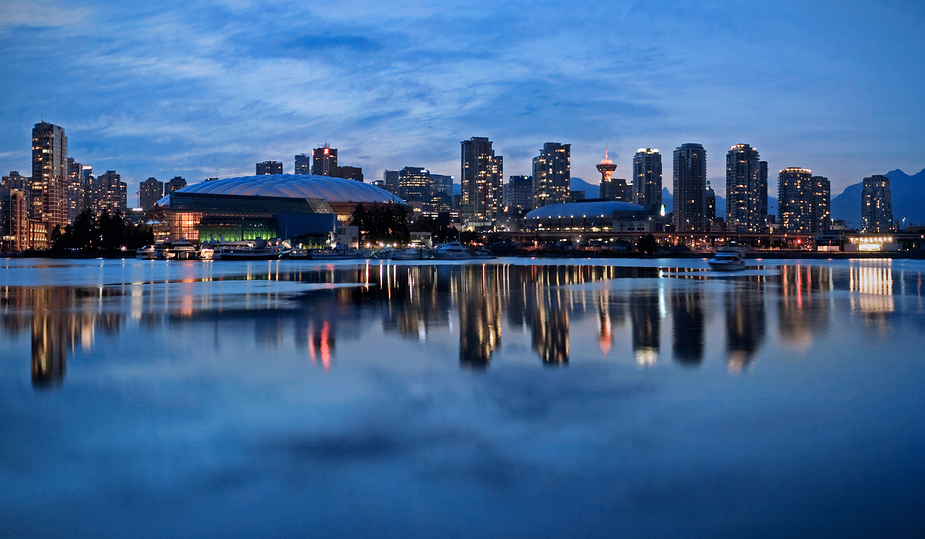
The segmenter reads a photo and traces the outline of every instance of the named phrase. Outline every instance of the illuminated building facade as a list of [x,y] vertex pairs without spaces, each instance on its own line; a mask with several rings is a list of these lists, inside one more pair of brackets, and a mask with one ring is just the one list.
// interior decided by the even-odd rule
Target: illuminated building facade
[[709,181],[706,182],[705,197],[705,217],[707,224],[712,226],[716,218],[716,196],[714,191],[711,186]]
[[364,178],[363,174],[362,167],[346,166],[341,166],[343,167],[338,167],[336,176],[355,181],[363,182]]
[[17,171],[11,171],[9,176],[4,176],[0,185],[0,250],[7,252],[20,252],[32,248],[30,228],[33,222],[29,219],[30,201],[30,183],[29,178],[22,177]]
[[298,175],[306,175],[311,174],[312,157],[303,153],[295,156],[294,161],[294,173]]
[[747,144],[738,144],[731,147],[726,156],[726,224],[728,232],[753,233],[761,232],[766,228],[767,208],[767,162],[761,161],[758,151]]
[[429,203],[433,188],[429,170],[422,167],[404,167],[399,174],[399,188],[398,196],[416,211],[420,212],[425,204]]
[[461,193],[460,210],[464,224],[471,229],[494,227],[496,219],[500,215],[503,199],[503,156],[496,156],[489,138],[474,137],[461,143]]
[[640,205],[616,201],[600,201],[598,202],[579,202],[549,205],[535,209],[527,213],[524,220],[525,231],[532,232],[581,233],[602,232],[631,233],[642,233],[654,231],[650,213]]
[[120,213],[125,213],[127,206],[127,188],[126,183],[121,181],[120,175],[114,171],[110,170],[96,178],[91,185],[91,201],[90,208],[94,215],[98,217],[106,210],[111,216]]
[[863,179],[861,206],[862,231],[869,233],[882,233],[891,231],[893,227],[893,219],[889,178],[881,175],[875,175]]
[[77,162],[72,158],[68,158],[67,187],[67,218],[69,223],[73,223],[77,216],[87,208],[88,200],[89,174],[85,174],[85,168],[82,164]]
[[30,213],[32,219],[45,224],[50,232],[56,226],[64,227],[68,224],[67,217],[67,156],[68,144],[63,127],[44,122],[35,124],[32,134],[32,170],[31,199],[32,207]]
[[152,177],[139,184],[139,204],[142,209],[146,211],[152,208],[164,195],[164,183],[159,181]]
[[568,202],[570,189],[570,144],[563,144],[552,142],[547,142],[540,151],[540,155],[533,158],[533,204],[536,209],[548,204],[563,203]]
[[510,176],[508,182],[505,187],[504,198],[504,204],[511,210],[524,210],[528,211],[533,209],[533,181],[531,176],[525,175],[519,175],[517,176]]
[[828,231],[831,226],[830,191],[830,182],[826,177],[818,176],[812,176],[811,180],[811,184],[813,191],[813,197],[812,204],[814,232],[819,233]]
[[596,167],[601,174],[600,191],[600,199],[607,200],[633,202],[634,198],[631,186],[627,184],[626,180],[621,178],[614,179],[612,174],[616,171],[617,167],[609,158],[608,152],[605,148],[605,157]]
[[383,170],[383,188],[391,193],[398,195],[399,191],[399,179],[400,171]]
[[778,198],[778,221],[782,229],[787,232],[809,233],[814,232],[812,172],[810,170],[797,167],[789,167],[779,171]]
[[662,204],[662,161],[658,149],[646,148],[639,148],[633,159],[633,203],[641,205],[651,212],[658,212]]
[[672,220],[675,232],[700,232],[705,230],[707,223],[705,216],[706,212],[706,153],[702,145],[697,143],[685,143],[675,150],[673,156],[673,215]]
[[283,163],[278,161],[264,161],[256,164],[256,174],[258,175],[283,174]]
[[322,246],[330,235],[334,233],[336,222],[346,223],[358,204],[401,204],[402,200],[374,186],[345,179],[310,175],[255,175],[199,183],[165,196],[148,213],[148,217],[169,224],[169,238],[198,242],[218,240],[240,240],[307,237],[303,244]]
[[329,144],[325,144],[320,148],[314,149],[312,153],[312,174],[319,176],[338,176],[337,169],[337,148],[331,148]]

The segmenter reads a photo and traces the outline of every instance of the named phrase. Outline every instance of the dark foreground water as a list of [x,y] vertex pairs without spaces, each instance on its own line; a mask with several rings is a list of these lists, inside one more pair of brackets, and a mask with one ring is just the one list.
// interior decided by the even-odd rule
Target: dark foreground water
[[0,536],[102,536],[667,537],[922,536],[925,532],[925,303],[922,286],[925,263],[912,261],[773,262],[731,276],[710,272],[703,260],[676,260],[600,262],[499,260],[484,264],[436,264],[268,262],[57,261],[12,259],[0,264]]

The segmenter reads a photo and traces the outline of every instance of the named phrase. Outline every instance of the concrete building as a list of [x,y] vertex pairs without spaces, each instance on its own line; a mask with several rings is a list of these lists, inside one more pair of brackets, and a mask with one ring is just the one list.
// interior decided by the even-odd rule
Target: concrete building
[[165,187],[165,195],[170,194],[179,190],[186,187],[187,183],[185,179],[179,176],[177,176],[168,181]]
[[393,194],[398,195],[399,185],[399,177],[400,171],[383,170],[383,188]]
[[97,218],[106,210],[111,216],[120,213],[125,213],[127,206],[127,188],[126,183],[121,181],[120,175],[114,171],[110,170],[96,178],[91,185],[90,204],[90,209]]
[[726,223],[728,232],[755,233],[764,231],[767,226],[766,220],[768,208],[767,162],[761,161],[758,150],[747,144],[738,144],[730,147],[726,157]]
[[546,142],[540,151],[540,155],[533,158],[533,204],[536,209],[548,204],[563,203],[568,202],[570,191],[570,144],[564,144],[553,142]]
[[633,202],[642,206],[654,213],[659,213],[662,203],[662,161],[658,149],[646,148],[640,148],[634,156],[633,165]]
[[139,205],[144,211],[151,209],[164,195],[164,183],[152,177],[139,184]]
[[495,222],[501,212],[503,197],[503,156],[496,156],[489,138],[473,137],[461,143],[461,192],[460,211],[464,225],[470,229],[489,229],[495,227]]
[[540,233],[568,233],[577,237],[579,234],[596,233],[645,233],[653,231],[653,223],[650,213],[640,205],[615,201],[599,201],[595,202],[577,202],[548,205],[528,212],[525,217],[524,224],[525,231]]
[[325,144],[320,148],[314,149],[312,153],[312,175],[335,177],[339,176],[337,169],[337,148],[331,148],[329,144]]
[[684,143],[673,152],[673,210],[672,223],[676,232],[700,232],[707,229],[706,210],[706,153],[702,145],[697,143]]
[[303,153],[304,154],[295,155],[294,162],[294,174],[301,175],[306,175],[311,174],[312,157]]
[[278,161],[264,161],[256,164],[256,174],[258,175],[283,174],[283,163]]
[[861,205],[862,231],[868,233],[883,233],[893,231],[893,218],[889,177],[879,175],[875,175],[863,179]]
[[527,175],[519,175],[515,176],[510,176],[508,182],[505,186],[504,195],[504,205],[511,211],[528,211],[533,209],[533,181],[531,176]]
[[363,174],[362,167],[346,166],[341,166],[343,167],[338,167],[335,176],[355,181],[363,182],[364,178]]

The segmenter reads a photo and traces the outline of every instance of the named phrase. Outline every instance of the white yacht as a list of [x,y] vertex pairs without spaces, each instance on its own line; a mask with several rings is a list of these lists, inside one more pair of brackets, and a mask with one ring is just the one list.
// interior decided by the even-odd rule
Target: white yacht
[[434,250],[433,255],[435,259],[442,260],[465,260],[472,259],[472,255],[467,248],[457,241],[441,244]]
[[746,264],[744,255],[741,251],[735,250],[720,250],[714,254],[714,256],[708,259],[708,263],[713,270],[720,271],[736,271],[746,269]]
[[255,239],[257,240],[251,240],[219,243],[215,248],[213,258],[223,260],[268,260],[281,258],[290,252],[289,246],[284,242],[277,239],[271,240]]

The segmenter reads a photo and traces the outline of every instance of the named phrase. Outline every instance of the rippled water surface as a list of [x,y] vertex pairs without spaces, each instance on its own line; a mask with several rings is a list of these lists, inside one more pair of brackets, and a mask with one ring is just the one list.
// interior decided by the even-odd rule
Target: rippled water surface
[[484,263],[388,263],[85,261],[6,259],[0,267],[0,536],[388,536],[392,537],[761,536],[922,536],[925,532],[925,296],[921,287],[925,263],[917,261],[760,261],[741,273],[710,272],[703,260],[542,261],[497,259]]

